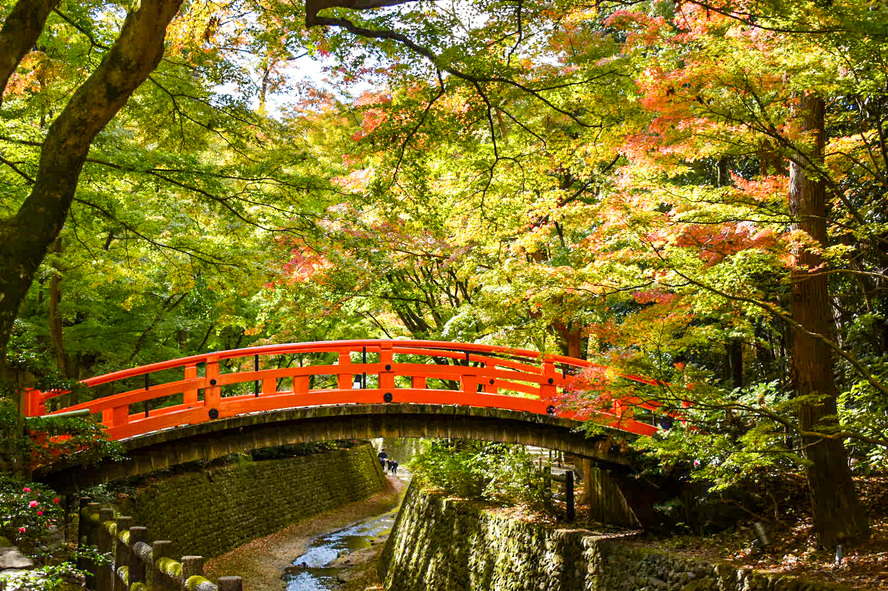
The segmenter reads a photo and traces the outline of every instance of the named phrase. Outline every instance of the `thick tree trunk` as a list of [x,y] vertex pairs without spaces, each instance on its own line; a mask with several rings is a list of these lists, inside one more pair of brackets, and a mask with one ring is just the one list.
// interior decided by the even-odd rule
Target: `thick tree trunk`
[[4,355],[18,309],[30,286],[33,276],[53,241],[57,238],[65,220],[76,189],[80,173],[94,138],[124,105],[135,90],[157,66],[163,54],[166,28],[179,9],[182,0],[143,0],[127,17],[119,37],[96,70],[76,91],[63,111],[50,127],[43,146],[34,186],[15,217],[1,222],[0,229],[0,355]]
[[9,79],[26,53],[33,47],[43,29],[48,15],[57,5],[60,0],[19,0],[6,19],[0,32],[0,102]]
[[[814,524],[821,543],[827,547],[866,540],[869,535],[868,520],[858,500],[848,465],[846,452],[842,440],[815,436],[803,436],[808,463],[807,473],[814,513]],[[831,351],[823,342],[797,330],[792,333],[792,361],[797,393],[799,397],[814,396],[819,398],[803,401],[799,408],[799,423],[803,433],[827,429],[836,424],[837,396]],[[829,300],[827,275],[817,271],[822,262],[821,254],[802,247],[796,254],[796,264],[792,273],[793,295],[793,318],[809,332],[827,336],[831,334],[833,322]],[[827,245],[825,188],[823,181],[815,180],[800,164],[792,163],[790,170],[789,202],[796,228],[805,231],[817,245]],[[809,95],[800,99],[799,114],[804,131],[814,134],[810,155],[811,162],[822,161],[824,145],[824,102],[819,96]]]

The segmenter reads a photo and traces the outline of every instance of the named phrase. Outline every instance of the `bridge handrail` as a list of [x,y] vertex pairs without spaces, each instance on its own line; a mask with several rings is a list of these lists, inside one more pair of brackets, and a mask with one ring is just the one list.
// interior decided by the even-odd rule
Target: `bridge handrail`
[[[303,352],[334,352],[346,347],[353,351],[358,351],[364,347],[371,348],[380,348],[385,345],[390,345],[394,348],[423,348],[454,352],[474,352],[500,354],[510,357],[523,357],[578,367],[607,369],[606,367],[592,362],[571,357],[522,349],[513,349],[501,346],[440,341],[389,339],[357,340],[320,341],[259,346],[199,354],[117,371],[81,380],[80,384],[90,387],[140,376],[156,372],[229,359],[262,355],[279,355]],[[619,377],[650,385],[661,385],[661,382],[644,377],[630,374],[619,374]],[[53,397],[65,395],[70,390],[54,390],[45,392]]]
[[[562,411],[554,406],[558,388],[568,387],[577,380],[574,374],[590,369],[607,370],[604,366],[580,359],[494,345],[437,341],[389,339],[330,341],[270,345],[201,354],[119,371],[80,381],[85,387],[93,387],[146,375],[145,387],[57,409],[55,413],[87,409],[92,413],[102,413],[102,421],[116,438],[173,426],[204,421],[238,413],[263,411],[299,405],[341,404],[392,401],[393,394],[401,401],[423,403],[476,405],[558,415],[569,418],[584,418],[571,411]],[[259,369],[259,358],[296,353],[339,353],[339,358],[333,364]],[[67,391],[32,392],[28,395],[27,414],[33,416],[45,413],[47,401],[65,395]],[[626,405],[616,399],[612,410],[599,413],[613,416],[618,423],[630,425],[632,431],[649,433],[650,429],[637,421],[624,419]],[[220,373],[220,362],[227,360],[256,358],[255,369]],[[184,377],[149,386],[147,374],[184,368]],[[221,396],[222,387],[255,381],[255,396],[240,394]],[[335,388],[312,388],[308,378],[313,375],[338,375]],[[180,394],[184,397],[182,403],[149,410],[148,401]],[[351,381],[360,374],[377,376],[377,387],[357,386]],[[460,390],[433,388],[426,383],[428,379],[458,382]],[[395,360],[395,355],[419,356],[432,359],[435,363],[414,363]],[[364,352],[380,356],[378,361],[352,361],[351,354]],[[657,381],[635,375],[619,375],[623,378],[657,386]],[[631,405],[656,410],[658,403],[634,399]],[[278,381],[282,378],[294,380],[291,390],[278,391]],[[130,405],[145,403],[144,417],[130,413]],[[410,387],[396,386],[395,376],[410,379]],[[198,376],[197,365],[206,365],[205,376]],[[453,364],[437,362],[441,357],[453,360]],[[518,395],[501,394],[501,389]]]

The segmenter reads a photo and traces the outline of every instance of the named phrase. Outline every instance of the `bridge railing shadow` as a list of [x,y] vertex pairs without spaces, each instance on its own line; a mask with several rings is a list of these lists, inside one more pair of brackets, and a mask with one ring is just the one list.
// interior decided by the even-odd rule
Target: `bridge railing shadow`
[[[579,377],[590,373],[607,374],[607,368],[584,360],[498,346],[434,341],[396,340],[352,340],[273,345],[197,355],[115,372],[81,381],[89,401],[79,402],[67,391],[29,391],[26,400],[27,416],[76,412],[98,415],[112,439],[124,439],[155,431],[251,413],[298,407],[376,403],[413,403],[497,408],[583,420],[594,419],[621,430],[648,435],[657,431],[657,427],[634,419],[634,409],[658,410],[658,403],[634,397],[609,400],[606,395],[598,397],[605,402],[592,410],[569,404],[567,395],[586,383]],[[656,386],[658,382],[638,376],[610,376]],[[299,359],[300,366],[281,366],[281,358]],[[144,381],[134,389],[133,381]],[[114,393],[122,384],[125,391]],[[315,363],[303,365],[307,358]]]

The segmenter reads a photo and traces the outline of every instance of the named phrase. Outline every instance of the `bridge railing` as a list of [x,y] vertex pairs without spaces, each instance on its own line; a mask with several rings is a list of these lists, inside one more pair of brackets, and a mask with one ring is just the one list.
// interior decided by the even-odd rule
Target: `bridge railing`
[[[578,374],[591,371],[605,372],[606,368],[583,360],[525,350],[478,344],[406,340],[351,340],[264,346],[203,354],[120,371],[81,381],[90,400],[78,403],[68,391],[30,391],[27,397],[26,414],[32,416],[78,411],[99,414],[112,439],[122,439],[163,429],[245,414],[294,407],[370,403],[416,403],[486,407],[553,415],[584,420],[590,417],[561,405],[562,394],[576,384]],[[656,411],[657,404],[638,399],[615,400],[609,409],[593,411],[602,421],[614,427],[639,434],[652,434],[657,427],[633,419],[630,407],[641,407]],[[657,382],[637,376],[621,377],[654,386]],[[282,367],[281,362],[289,356],[290,364]],[[293,359],[299,359],[300,365],[292,366]],[[133,381],[144,381],[134,389]],[[316,363],[302,365],[307,359]],[[115,387],[125,391],[113,393]]]

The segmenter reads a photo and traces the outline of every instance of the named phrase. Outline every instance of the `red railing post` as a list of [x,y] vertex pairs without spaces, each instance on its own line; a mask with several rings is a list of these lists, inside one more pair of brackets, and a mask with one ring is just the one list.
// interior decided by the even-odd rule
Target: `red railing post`
[[[196,404],[198,401],[198,388],[188,389],[183,392],[183,404]],[[184,370],[184,380],[194,379],[198,377],[198,373],[196,364],[186,366]]]
[[293,377],[293,394],[308,394],[310,387],[310,375],[299,375]]
[[477,393],[478,389],[478,379],[474,372],[470,372],[471,364],[470,357],[470,353],[466,352],[465,362],[466,360],[466,368],[460,378],[462,391],[468,393]]
[[382,343],[380,347],[379,362],[382,366],[378,374],[379,382],[379,388],[383,390],[393,390],[395,386],[393,364],[393,352],[391,343]]
[[542,382],[540,386],[540,398],[543,400],[548,400],[553,398],[556,394],[557,390],[554,384],[557,376],[554,362],[552,361],[544,360],[541,370],[542,376]]
[[499,388],[495,384],[495,378],[487,378],[481,381],[482,391],[486,393],[494,394],[498,393]]
[[274,394],[277,390],[277,379],[273,378],[266,378],[262,380],[261,391],[264,394]]
[[[354,378],[353,370],[351,370],[347,373],[343,373],[341,370],[338,374],[338,389],[342,390],[351,389],[353,388],[353,376]],[[340,351],[339,356],[338,365],[347,369],[352,364],[350,351]]]
[[423,376],[413,376],[411,381],[411,385],[413,389],[427,389],[427,378]]
[[129,405],[123,405],[123,406],[112,408],[112,420],[111,418],[112,427],[120,427],[128,424],[129,420]]
[[43,392],[39,390],[31,388],[26,388],[23,390],[24,404],[24,410],[25,416],[34,417],[46,414],[46,404],[42,397],[43,397]]
[[217,385],[219,374],[219,362],[218,357],[211,357],[207,359],[206,368],[206,378],[210,384],[204,391],[204,403],[207,409],[217,409],[221,401],[221,387]]

